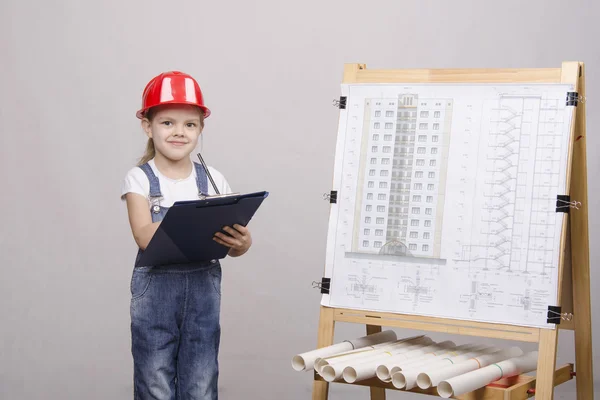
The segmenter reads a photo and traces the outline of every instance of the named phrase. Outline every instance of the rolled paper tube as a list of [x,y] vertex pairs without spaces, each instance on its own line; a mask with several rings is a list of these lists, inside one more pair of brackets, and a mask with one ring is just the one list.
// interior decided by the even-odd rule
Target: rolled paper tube
[[[417,386],[417,375],[426,369],[439,368],[449,365],[453,363],[452,359],[459,360],[465,360],[472,357],[481,355],[498,350],[500,349],[492,347],[484,348],[478,345],[472,345],[466,346],[459,350],[458,347],[453,351],[437,357],[431,358],[421,363],[414,363],[399,370],[392,369],[391,378],[385,381],[390,382],[398,389],[410,390]],[[469,352],[470,349],[477,349],[479,350]],[[452,354],[456,355],[453,357],[447,357]]]
[[346,382],[351,383],[374,377],[376,372],[376,368],[380,361],[380,359],[369,362],[347,367],[343,371],[343,377]]
[[328,358],[321,359],[314,367],[317,373],[322,374],[323,368],[327,365],[336,365],[342,363],[346,366],[363,359],[387,352],[395,354],[404,351],[407,351],[402,349],[413,348],[417,348],[422,344],[428,344],[433,341],[428,337],[424,336],[422,337],[418,337],[405,341],[399,341],[383,346],[371,346],[374,348],[364,348],[353,352],[349,352],[345,354],[336,355]]
[[437,369],[428,369],[417,376],[417,383],[420,389],[426,389],[433,386],[437,386],[441,381],[470,372],[497,362],[510,358],[521,356],[523,353],[521,349],[517,347],[512,347],[500,351],[471,358],[456,364]]
[[326,357],[319,357],[315,360],[314,365],[314,371],[320,372],[323,366],[327,365],[331,362],[334,362],[358,357],[362,357],[367,355],[367,353],[371,353],[375,350],[382,348],[388,348],[399,342],[395,341],[390,342],[385,342],[375,345],[362,347],[357,349],[344,352],[337,353]]
[[421,347],[427,346],[423,344],[418,344],[410,345],[405,348],[396,348],[380,349],[368,354],[364,357],[348,359],[340,361],[323,366],[319,373],[326,381],[331,382],[338,380],[342,377],[344,371],[348,366],[357,365],[365,363],[380,363],[383,358],[391,357],[397,354]]
[[355,349],[357,345],[363,346],[372,345],[397,339],[396,333],[391,330],[387,330],[375,334],[369,335],[352,340],[317,349],[296,355],[292,359],[292,366],[295,371],[309,370],[313,368],[315,360],[319,357],[324,357]]
[[393,373],[391,377],[391,381],[394,387],[400,389],[409,390],[415,386],[410,386],[413,381],[416,386],[416,379],[418,375],[418,370],[407,370]]
[[342,374],[343,377],[346,382],[351,383],[374,377],[376,374],[376,368],[385,359],[409,352],[413,352],[420,349],[420,348],[431,347],[431,345],[422,343],[401,349],[395,349],[392,351],[386,351],[380,354],[364,359],[353,360],[343,369]]
[[384,342],[369,346],[367,346],[353,350],[323,357],[318,357],[314,363],[314,368],[317,373],[321,372],[323,366],[328,365],[331,363],[347,359],[366,356],[368,353],[378,349],[385,349],[404,346],[408,343],[418,343],[425,340],[431,341],[432,340],[424,335],[419,335],[411,337],[392,341]]
[[[345,382],[352,383],[376,376],[378,366],[388,357],[378,357],[380,358],[366,360],[362,363],[349,365],[343,370],[343,375]],[[446,346],[454,346],[454,343],[448,341],[439,344],[420,346],[420,347],[407,352],[403,352],[399,354],[388,353],[387,355],[394,359],[403,356],[408,357],[408,359],[416,357],[430,350],[438,350]]]
[[377,365],[383,359],[394,356],[401,353],[427,346],[427,344],[414,344],[408,343],[408,347],[399,347],[383,349],[380,349],[370,354],[366,357],[355,358],[329,364],[323,367],[320,374],[326,381],[331,382],[339,380],[343,375],[345,368],[361,364],[373,364]]
[[468,344],[455,347],[446,347],[426,353],[418,357],[408,360],[404,362],[400,362],[395,366],[390,369],[390,375],[405,369],[411,368],[431,362],[432,360],[439,359],[443,356],[457,356],[473,349],[481,348],[481,345]]
[[[394,331],[389,330],[387,331],[383,331],[379,333],[374,334],[365,336],[359,338],[348,340],[351,342],[355,349],[378,344],[383,342],[396,341],[398,337]],[[373,340],[374,336],[376,339],[376,341]],[[401,339],[403,341],[407,339]]]
[[[387,383],[391,381],[391,375],[402,370],[397,365],[400,363],[405,362],[407,366],[411,366],[416,363],[417,365],[421,362],[427,362],[427,360],[423,360],[422,358],[418,357],[411,359],[405,359],[397,360],[403,357],[394,357],[393,360],[384,360],[386,364],[381,364],[377,366],[376,371],[376,376],[382,381]],[[435,350],[426,354],[445,354],[447,350],[442,349],[436,351]]]
[[376,374],[381,380],[385,381],[391,379],[391,370],[399,364],[408,360],[413,360],[418,357],[429,352],[434,352],[442,349],[455,347],[455,343],[451,341],[445,341],[440,343],[435,343],[429,346],[422,347],[406,353],[399,354],[380,364],[376,368]]
[[519,357],[516,357],[501,361],[465,374],[460,375],[444,381],[440,382],[438,386],[438,394],[443,398],[448,398],[452,396],[459,396],[465,393],[473,391],[485,386],[500,379],[517,375],[533,371],[537,368],[538,352],[533,351]]
[[419,346],[415,346],[397,354],[394,354],[391,359],[382,359],[380,364],[377,365],[375,371],[375,375],[381,380],[385,382],[389,382],[391,374],[390,370],[394,364],[400,360],[410,360],[411,355],[415,355],[415,351],[419,352],[419,350],[423,349],[436,350],[440,346],[436,343],[432,343]]
[[391,348],[399,346],[403,346],[408,343],[419,343],[423,341],[428,341],[432,342],[431,339],[424,335],[420,335],[407,338],[399,339],[392,341],[384,342],[359,348],[352,350],[322,357],[317,358],[314,365],[321,363],[327,364],[347,357],[353,357],[356,355],[362,356],[366,352],[374,350]]
[[483,347],[477,346],[477,351],[466,352],[462,354],[452,357],[441,356],[424,364],[417,365],[392,373],[391,379],[388,380],[398,389],[410,390],[417,386],[417,378],[419,374],[425,370],[440,368],[469,359],[470,358],[499,351],[500,349],[493,347]]

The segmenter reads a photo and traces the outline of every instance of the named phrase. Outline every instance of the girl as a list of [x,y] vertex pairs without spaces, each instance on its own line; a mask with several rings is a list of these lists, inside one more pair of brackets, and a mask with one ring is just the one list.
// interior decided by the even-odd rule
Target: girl
[[[221,265],[216,259],[208,262],[179,265],[134,267],[131,283],[131,317],[132,351],[134,363],[134,398],[142,400],[151,399],[217,399],[218,357],[220,338],[220,307]],[[191,161],[190,154],[195,148],[204,126],[204,119],[210,115],[198,83],[189,75],[175,71],[159,74],[147,84],[142,97],[142,109],[136,113],[149,139],[145,153],[138,165],[127,173],[122,188],[122,199],[126,200],[130,225],[135,241],[139,247],[138,258],[147,246],[168,209],[175,201],[197,199],[199,195],[215,195],[208,183],[207,175],[202,165]],[[235,257],[243,255],[252,244],[250,232],[243,225],[223,228],[230,236],[216,232],[213,240],[230,248],[228,255]],[[231,192],[228,182],[217,170],[208,169],[221,194]]]

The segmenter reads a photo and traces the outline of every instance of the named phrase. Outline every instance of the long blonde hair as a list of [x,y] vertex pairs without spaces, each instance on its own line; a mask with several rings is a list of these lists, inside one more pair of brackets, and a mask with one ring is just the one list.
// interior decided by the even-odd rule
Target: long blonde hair
[[[138,161],[137,165],[140,166],[148,162],[154,158],[156,154],[155,146],[152,138],[149,138],[147,142],[145,151],[142,157]],[[153,107],[146,112],[145,116],[151,123],[156,113],[158,107]],[[194,107],[199,111],[200,117],[200,124],[201,128],[204,128],[204,113],[199,107]]]

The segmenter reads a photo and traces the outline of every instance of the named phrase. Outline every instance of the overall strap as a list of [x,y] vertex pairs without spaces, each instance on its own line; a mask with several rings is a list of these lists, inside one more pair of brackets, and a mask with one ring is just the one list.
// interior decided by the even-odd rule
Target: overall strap
[[196,173],[196,181],[198,189],[198,193],[199,197],[208,196],[208,182],[207,173],[202,165],[195,162],[194,161],[194,165]]
[[158,177],[155,175],[151,167],[148,163],[146,163],[140,166],[139,166],[148,178],[150,185],[149,195],[151,198],[162,197],[160,189],[160,185]]

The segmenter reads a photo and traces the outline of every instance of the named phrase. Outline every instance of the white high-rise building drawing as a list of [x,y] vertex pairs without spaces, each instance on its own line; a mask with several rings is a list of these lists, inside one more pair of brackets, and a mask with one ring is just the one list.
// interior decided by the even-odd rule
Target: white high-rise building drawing
[[426,257],[439,257],[441,237],[441,210],[444,200],[445,176],[450,136],[450,125],[453,101],[445,99],[419,99],[416,95],[402,94],[398,98],[386,99],[366,99],[363,132],[363,136],[359,172],[352,251],[373,254]]

